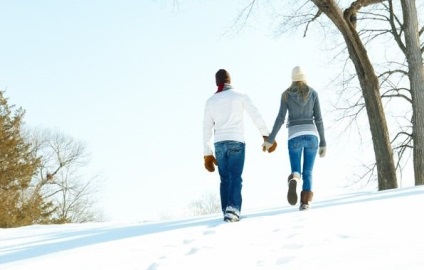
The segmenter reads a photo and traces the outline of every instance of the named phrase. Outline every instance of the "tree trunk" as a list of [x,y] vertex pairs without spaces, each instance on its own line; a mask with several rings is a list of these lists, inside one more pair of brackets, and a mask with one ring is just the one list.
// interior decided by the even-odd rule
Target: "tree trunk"
[[334,0],[311,0],[335,25],[341,33],[347,45],[349,55],[355,67],[361,87],[367,112],[372,138],[377,168],[378,178],[378,189],[383,190],[397,188],[396,171],[393,158],[393,154],[390,142],[387,124],[381,100],[379,89],[379,82],[368,56],[365,48],[355,28],[356,20],[352,21],[352,14],[344,14]]
[[413,152],[414,171],[415,179],[415,185],[424,185],[424,160],[423,156],[424,152],[424,75],[423,60],[421,52],[418,30],[418,21],[415,0],[402,0],[401,2],[403,11],[406,51],[406,56],[409,68],[409,75],[413,113],[413,141],[414,145]]

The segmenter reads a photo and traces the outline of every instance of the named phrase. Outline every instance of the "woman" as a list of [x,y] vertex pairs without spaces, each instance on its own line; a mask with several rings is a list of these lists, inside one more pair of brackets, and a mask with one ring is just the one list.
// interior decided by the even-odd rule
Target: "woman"
[[[291,173],[288,178],[288,184],[289,186],[287,198],[291,205],[297,205],[298,196],[296,191],[297,183],[303,177],[303,182],[299,208],[301,211],[309,209],[313,197],[312,184],[313,180],[312,178],[314,162],[317,152],[319,152],[320,157],[324,157],[326,152],[326,145],[323,122],[321,114],[320,105],[317,92],[307,85],[305,75],[300,66],[295,66],[292,71],[292,84],[282,95],[280,108],[271,133],[265,141],[263,145],[263,150],[266,151],[271,147],[284,121],[288,110],[288,118],[287,122],[288,132],[288,146],[291,169]],[[303,165],[301,165],[302,155],[303,153]]]

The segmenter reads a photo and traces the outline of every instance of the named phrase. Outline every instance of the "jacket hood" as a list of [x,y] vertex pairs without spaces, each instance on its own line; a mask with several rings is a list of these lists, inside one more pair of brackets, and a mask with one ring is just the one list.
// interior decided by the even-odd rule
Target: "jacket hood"
[[308,87],[307,93],[305,99],[300,93],[299,95],[298,87],[292,87],[287,91],[288,95],[288,98],[292,100],[302,107],[306,105],[311,98],[312,97],[311,93],[311,89]]

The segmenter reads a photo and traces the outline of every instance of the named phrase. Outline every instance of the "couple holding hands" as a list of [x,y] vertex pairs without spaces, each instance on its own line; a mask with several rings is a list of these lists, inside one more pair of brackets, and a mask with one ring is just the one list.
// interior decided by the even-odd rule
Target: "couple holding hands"
[[[269,132],[264,120],[255,106],[247,95],[234,89],[231,84],[230,74],[224,69],[218,70],[215,75],[217,90],[206,102],[204,113],[203,127],[204,161],[205,168],[210,172],[214,172],[217,165],[220,178],[220,200],[225,222],[236,222],[240,220],[240,214],[242,203],[242,175],[245,158],[244,125],[244,112],[246,112],[265,140],[262,145],[263,151],[272,152],[278,147],[275,139],[287,116],[288,140],[288,149],[291,171],[288,177],[288,190],[287,197],[289,204],[296,205],[298,201],[297,184],[303,180],[300,201],[299,210],[309,210],[313,196],[312,187],[312,177],[315,158],[318,152],[320,157],[324,157],[326,153],[326,143],[324,133],[324,128],[318,95],[314,89],[307,85],[305,75],[301,67],[297,66],[292,69],[291,77],[292,83],[282,94],[280,100],[280,108],[271,132]],[[214,138],[212,147],[212,137]],[[303,164],[301,163],[303,155]]]

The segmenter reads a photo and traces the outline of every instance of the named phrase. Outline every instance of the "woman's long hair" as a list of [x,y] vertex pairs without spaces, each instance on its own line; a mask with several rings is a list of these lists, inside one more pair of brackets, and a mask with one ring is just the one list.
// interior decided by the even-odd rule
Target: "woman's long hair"
[[305,100],[306,100],[309,94],[309,86],[303,81],[294,81],[290,87],[283,93],[284,100],[287,101],[289,92],[296,92]]

